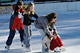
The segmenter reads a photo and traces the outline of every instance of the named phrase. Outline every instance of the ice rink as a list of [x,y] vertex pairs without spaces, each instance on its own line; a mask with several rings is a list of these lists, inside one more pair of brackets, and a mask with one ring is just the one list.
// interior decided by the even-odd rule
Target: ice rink
[[[61,39],[64,45],[64,48],[67,50],[64,52],[60,52],[63,53],[80,53],[80,13],[79,12],[75,12],[71,11],[70,12],[66,12],[60,13],[61,12],[56,13],[58,14],[58,17],[56,25],[58,33],[61,37]],[[10,16],[12,15],[9,14],[5,14],[7,15],[0,15],[0,53],[7,53],[5,49],[5,45],[7,44],[5,44],[7,39],[9,35],[9,24]],[[41,44],[41,36],[37,29],[34,27],[34,24],[32,24],[32,34],[31,43],[32,53],[37,53],[41,52],[41,47],[42,49]],[[27,53],[24,48],[21,47],[21,44],[19,34],[17,30],[16,33],[16,34],[13,40],[13,44],[12,42],[10,53]],[[39,16],[44,15],[49,13],[41,13],[43,14],[38,14]]]

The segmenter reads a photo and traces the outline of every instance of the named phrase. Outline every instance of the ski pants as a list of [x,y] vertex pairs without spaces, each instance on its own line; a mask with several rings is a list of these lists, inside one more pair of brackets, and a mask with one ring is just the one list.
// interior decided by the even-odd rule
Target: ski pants
[[[6,45],[10,46],[12,43],[13,37],[14,39],[15,33],[17,31],[10,29],[9,37],[8,38],[6,42]],[[22,42],[24,40],[23,36],[24,34],[24,30],[20,29],[19,33],[20,35],[20,41]]]

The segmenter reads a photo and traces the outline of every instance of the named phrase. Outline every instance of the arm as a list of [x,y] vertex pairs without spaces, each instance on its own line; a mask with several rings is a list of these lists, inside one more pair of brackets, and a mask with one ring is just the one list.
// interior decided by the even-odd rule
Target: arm
[[34,22],[34,20],[31,20],[31,22]]
[[53,29],[54,30],[53,35],[57,35],[57,31],[55,26],[54,26],[52,22],[51,26]]
[[24,17],[23,16],[24,9],[18,9],[18,17],[20,18]]
[[50,35],[51,35],[50,31],[48,29],[47,22],[43,21],[42,24],[44,32],[49,36]]
[[[37,19],[38,17],[39,16],[35,13],[33,14],[31,14],[31,16]],[[35,21],[31,19],[31,22],[33,22]]]
[[35,13],[31,15],[33,16],[33,17],[37,19],[38,17],[39,16]]
[[26,10],[24,10],[23,15],[23,17],[26,13]]
[[21,14],[19,10],[18,12],[18,17],[20,18],[24,17],[22,15],[22,12]]

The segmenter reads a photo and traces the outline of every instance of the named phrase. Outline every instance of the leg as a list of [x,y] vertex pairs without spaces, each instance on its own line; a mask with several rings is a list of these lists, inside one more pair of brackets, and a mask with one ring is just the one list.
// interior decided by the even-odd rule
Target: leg
[[29,29],[29,37],[33,36],[32,35],[32,29],[30,24]]
[[42,36],[42,53],[48,53],[48,49],[49,51],[48,47],[45,46],[47,46],[46,41],[45,35],[46,35],[43,29],[38,29]]
[[6,45],[10,46],[14,37],[15,33],[15,31],[10,29],[10,31],[8,39],[6,42]]
[[63,46],[63,44],[61,40],[59,35],[57,35],[57,39],[60,46],[59,47],[60,51],[65,51],[66,50]]
[[26,46],[26,48],[29,48],[30,46],[30,38],[32,35],[30,34],[32,34],[30,30],[31,29],[30,26],[23,25],[24,29],[24,34],[25,32],[24,38],[24,42]]
[[20,38],[21,42],[25,39],[23,38],[24,32],[24,30],[21,29],[19,32],[20,34]]
[[43,44],[44,48],[48,48],[49,50],[50,42],[51,40],[46,36],[45,36],[42,41],[42,46]]
[[45,52],[49,53],[50,46],[50,42],[51,40],[46,36],[45,36],[42,41],[42,44],[45,49]]

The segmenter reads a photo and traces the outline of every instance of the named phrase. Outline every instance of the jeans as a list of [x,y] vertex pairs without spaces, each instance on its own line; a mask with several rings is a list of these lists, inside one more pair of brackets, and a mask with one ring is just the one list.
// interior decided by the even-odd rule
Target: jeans
[[27,26],[28,25],[23,25],[24,29],[24,34],[25,32],[24,39],[24,43],[27,48],[31,47],[30,46],[30,37],[32,36],[32,32],[31,25]]
[[[44,47],[44,42],[43,42],[46,34],[43,29],[39,29],[37,30],[41,33],[42,37],[42,53],[49,53],[49,48],[48,47],[50,46],[47,46],[47,48]],[[49,41],[50,41],[50,40],[49,39]],[[46,42],[46,41],[45,40],[45,42]]]

